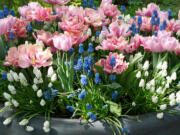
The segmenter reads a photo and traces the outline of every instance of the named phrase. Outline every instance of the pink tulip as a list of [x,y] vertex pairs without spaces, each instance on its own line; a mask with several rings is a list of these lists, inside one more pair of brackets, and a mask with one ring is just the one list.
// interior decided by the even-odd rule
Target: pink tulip
[[47,8],[39,7],[37,8],[33,11],[28,11],[26,15],[26,18],[30,21],[52,21],[56,20],[56,16],[52,15],[52,9],[51,8]]
[[122,50],[123,51],[125,47],[126,45],[127,47],[128,42],[126,41],[124,37],[120,37],[118,38],[114,36],[115,37],[109,38],[105,40],[100,41],[101,45],[102,46],[98,46],[97,45],[96,50],[102,49],[103,50]]
[[118,15],[119,13],[120,15],[120,12],[117,7],[117,5],[113,5],[112,2],[112,0],[103,0],[101,3],[100,7],[99,8],[103,10],[105,15],[110,17],[114,17]]
[[130,25],[125,23],[118,24],[118,22],[114,22],[109,25],[110,32],[111,32],[113,36],[120,37],[121,36],[126,37],[130,36],[132,32],[130,31],[129,30]]
[[43,0],[43,1],[48,3],[51,4],[57,4],[62,5],[66,4],[72,0]]
[[29,6],[18,7],[20,8],[18,10],[22,17],[26,18],[29,21],[52,21],[56,20],[56,16],[54,15],[52,15],[52,9],[50,8],[44,8],[37,2],[31,2],[27,5]]
[[18,59],[19,61],[18,55],[18,51],[16,47],[11,47],[8,52],[8,56],[6,56],[5,60],[7,61],[3,64],[6,66],[8,66],[13,65],[14,67],[18,67]]
[[62,35],[58,35],[53,38],[54,47],[58,49],[59,50],[68,51],[71,47],[72,49],[72,45],[73,45],[71,36],[64,34],[60,34]]
[[[27,38],[29,36],[25,33],[27,33],[26,26],[27,28],[28,23],[21,19],[19,19],[17,18],[15,23],[13,27],[11,29],[13,30],[13,34],[18,37],[25,38]],[[9,31],[8,34],[9,36]]]
[[3,35],[7,33],[14,25],[16,21],[16,18],[12,16],[8,16],[8,17],[1,19],[0,20],[0,35]]
[[142,10],[138,9],[140,10],[136,11],[136,15],[143,16],[150,16],[148,17],[152,16],[154,10],[160,11],[160,10],[159,6],[155,5],[157,4],[151,3],[149,4],[148,4],[147,8],[143,8]]
[[[126,70],[128,67],[128,62],[127,64],[125,60],[124,62],[124,56],[122,54],[114,53],[110,52],[108,56],[107,55],[106,59],[101,59],[94,65],[98,66],[103,67],[104,72],[108,73],[109,74],[113,73],[120,74],[125,71],[126,71]],[[111,56],[114,56],[116,60],[116,64],[113,68],[110,64]]]
[[72,39],[73,45],[77,45],[83,42],[88,39],[90,35],[88,35],[87,31],[82,32],[84,31],[77,33],[69,32],[65,32],[65,34],[70,35]]
[[173,27],[173,31],[176,32],[180,30],[180,20],[176,20],[176,21]]
[[68,11],[69,10],[68,6],[61,6],[56,5],[54,6],[54,10],[55,10],[58,17],[60,18],[64,16]]
[[132,53],[133,52],[139,48],[142,42],[142,36],[139,36],[137,33],[135,36],[131,38],[130,43],[125,47],[125,51],[128,53]]
[[175,54],[180,56],[180,44],[175,48],[175,51],[174,49]]
[[60,26],[58,27],[65,31],[79,33],[77,32],[81,32],[88,29],[88,26],[84,24],[84,12],[82,7],[69,6],[69,8],[67,12],[61,19],[62,22],[59,22],[58,26]]
[[84,19],[86,24],[91,25],[95,27],[98,27],[103,25],[104,14],[103,16],[96,10],[90,8],[86,8],[84,12],[85,14],[85,15]]
[[8,52],[8,56],[6,56],[6,63],[5,61],[4,65],[8,66],[12,65],[17,68],[18,67],[23,68],[27,68],[31,66],[35,67],[39,67],[37,68],[44,66],[42,67],[50,66],[52,63],[51,58],[52,60],[52,55],[49,49],[43,50],[42,46],[38,45],[34,45],[31,44],[27,45],[21,45],[17,47],[19,48],[14,47],[10,48]]
[[39,8],[42,6],[37,2],[29,2],[31,3],[27,3],[29,4],[18,8],[18,11],[22,17],[26,17],[27,13],[30,11],[35,11],[37,7],[38,8]]
[[53,46],[53,37],[59,34],[60,33],[56,32],[52,34],[49,32],[43,31],[45,30],[41,30],[37,31],[37,38],[35,39],[39,39],[38,40],[43,42],[45,45],[49,46]]
[[143,37],[142,40],[142,46],[143,46],[145,50],[152,52],[161,52],[170,51],[174,51],[174,50],[177,46],[179,43],[177,39],[173,37],[171,37],[171,33],[164,31],[159,31],[157,37],[153,36],[151,37]]

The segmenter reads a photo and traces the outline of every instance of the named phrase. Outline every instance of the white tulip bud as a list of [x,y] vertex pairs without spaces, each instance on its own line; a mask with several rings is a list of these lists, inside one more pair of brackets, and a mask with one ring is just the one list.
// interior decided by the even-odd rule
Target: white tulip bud
[[41,106],[45,106],[46,103],[44,99],[41,99],[40,104]]
[[173,106],[176,105],[176,101],[177,100],[173,99],[171,100],[170,100],[169,104],[171,105],[169,106]]
[[152,96],[152,101],[153,103],[157,103],[158,101],[158,97],[156,96]]
[[35,84],[33,84],[32,87],[34,91],[37,91],[38,89],[37,85]]
[[158,62],[157,69],[162,69],[162,62],[160,62],[159,64]]
[[40,81],[36,78],[34,78],[34,84],[38,84],[39,82]]
[[34,129],[32,126],[26,126],[26,130],[27,132],[31,132],[35,130]]
[[11,73],[7,73],[7,78],[9,82],[13,82],[14,80],[13,75],[12,77]]
[[14,107],[18,107],[19,105],[19,104],[16,100],[12,99],[12,105],[13,103]]
[[52,83],[49,83],[48,86],[49,87],[51,88],[53,85]]
[[162,119],[164,115],[164,113],[162,111],[161,113],[157,113],[157,117],[158,119]]
[[167,69],[168,65],[167,61],[164,61],[162,65],[162,69],[165,70]]
[[53,74],[51,78],[51,81],[54,82],[57,80],[57,75],[55,74]]
[[44,127],[45,127],[49,128],[50,126],[50,122],[49,121],[45,121],[44,123]]
[[12,118],[10,118],[12,117],[8,118],[3,121],[3,125],[5,125],[5,126],[10,124],[12,122]]
[[180,92],[179,90],[176,94],[176,97],[180,98]]
[[41,89],[37,91],[37,97],[42,97],[43,94]]
[[10,100],[11,96],[11,95],[5,92],[4,91],[3,95],[5,99]]
[[8,101],[4,103],[5,108],[6,107],[8,107],[12,104]]
[[136,105],[136,103],[134,102],[132,102],[132,106],[135,107]]
[[162,87],[160,87],[155,91],[159,94],[162,94]]
[[145,86],[145,82],[144,79],[141,79],[139,85],[139,87],[144,87]]
[[19,77],[17,73],[16,72],[12,72],[12,75],[14,79],[16,82],[19,81]]
[[44,132],[46,133],[50,132],[50,128],[44,127],[43,128]]
[[166,104],[162,104],[164,105],[160,105],[160,110],[166,110],[167,106]]
[[144,76],[147,76],[145,77],[149,76],[149,72],[147,70],[144,74]]
[[139,70],[137,74],[136,73],[136,78],[140,78],[141,76],[141,72]]
[[12,95],[16,94],[16,90],[14,86],[10,85],[8,85],[8,90],[12,93],[10,94],[14,94]]
[[20,126],[24,126],[28,124],[29,122],[29,120],[28,119],[24,119],[20,121],[19,124]]
[[175,71],[173,74],[172,72],[171,78],[172,80],[176,80],[177,79],[177,75]]
[[36,78],[38,78],[38,79],[42,77],[41,71],[37,68],[35,67],[33,70],[34,75],[35,73]]
[[52,66],[48,68],[48,72],[47,77],[52,77],[52,76],[54,73],[53,67]]
[[19,78],[22,85],[27,86],[28,84],[26,79],[23,73],[19,73]]
[[146,70],[144,71],[148,70],[149,66],[149,61],[145,61],[145,62],[142,68],[144,69],[142,70]]
[[175,98],[175,93],[171,93],[169,96],[169,100],[174,100]]

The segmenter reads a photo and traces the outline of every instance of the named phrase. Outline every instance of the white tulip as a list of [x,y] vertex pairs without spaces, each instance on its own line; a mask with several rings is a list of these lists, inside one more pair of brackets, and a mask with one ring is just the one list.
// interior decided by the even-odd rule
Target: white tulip
[[141,79],[139,85],[139,87],[144,87],[145,86],[145,82],[144,79]]
[[33,70],[34,75],[35,73],[36,78],[38,78],[38,79],[42,77],[41,71],[37,68],[35,67]]
[[37,91],[37,97],[42,97],[43,94],[41,89]]
[[142,68],[144,69],[142,70],[146,70],[144,71],[148,70],[149,66],[149,61],[145,61],[145,62]]
[[32,126],[26,126],[26,130],[27,132],[31,132],[35,130],[34,129]]
[[12,122],[12,118],[10,117],[8,118],[3,121],[3,125],[5,125],[5,126],[10,124]]
[[167,106],[166,104],[162,104],[164,105],[160,105],[160,110],[166,110]]
[[54,82],[57,80],[57,75],[55,74],[53,74],[51,78],[51,81]]
[[12,77],[11,73],[7,73],[7,78],[9,82],[13,82],[14,80],[13,75]]
[[149,72],[147,70],[144,74],[144,76],[147,76],[145,77],[149,76]]
[[19,105],[19,104],[16,100],[12,99],[12,105],[13,103],[14,107],[18,107]]
[[19,124],[20,126],[24,126],[28,124],[29,122],[29,120],[28,119],[24,119],[20,121]]
[[139,70],[137,74],[136,73],[136,78],[140,78],[141,76],[141,72]]
[[45,106],[46,103],[44,99],[41,99],[40,104],[41,106]]
[[152,101],[153,103],[157,103],[158,101],[158,97],[156,96],[152,96]]
[[162,119],[164,115],[164,113],[162,111],[161,113],[157,113],[157,117],[158,119]]
[[54,73],[53,67],[52,66],[48,68],[48,72],[47,77],[51,77]]
[[32,87],[34,91],[37,91],[38,89],[37,85],[35,84],[33,84]]
[[49,121],[45,121],[43,125],[45,125],[43,126],[49,128],[50,126],[50,122]]
[[5,99],[10,100],[11,96],[11,95],[5,92],[4,91],[3,95]]

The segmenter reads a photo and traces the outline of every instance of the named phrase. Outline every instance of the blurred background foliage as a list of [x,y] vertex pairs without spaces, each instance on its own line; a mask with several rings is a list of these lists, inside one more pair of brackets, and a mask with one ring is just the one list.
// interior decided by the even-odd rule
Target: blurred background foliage
[[[159,5],[162,10],[166,10],[171,9],[176,17],[178,12],[178,11],[180,8],[180,0],[113,0],[113,3],[119,6],[120,7],[121,5],[125,5],[127,9],[126,12],[128,14],[135,15],[135,11],[139,8],[146,7],[149,3],[153,2]],[[43,2],[43,0],[0,0],[0,9],[4,8],[3,7],[3,5],[7,5],[10,9],[12,8],[16,10],[16,13],[19,6],[25,5],[31,1],[35,1],[40,3],[44,6],[49,6],[49,7],[53,6],[49,4]],[[72,0],[70,4],[77,5],[77,6],[81,5],[82,2],[83,4],[83,0]],[[98,6],[101,2],[101,0],[94,0],[95,6]]]

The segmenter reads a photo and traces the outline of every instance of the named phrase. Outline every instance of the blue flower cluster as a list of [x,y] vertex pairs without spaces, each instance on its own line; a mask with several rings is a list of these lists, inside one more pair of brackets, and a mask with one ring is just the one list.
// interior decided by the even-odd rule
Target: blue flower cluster
[[92,106],[88,103],[86,105],[87,110],[92,110]]
[[95,79],[94,80],[95,84],[99,84],[101,82],[100,75],[101,74],[97,73],[95,75]]
[[[88,4],[90,8],[91,7],[94,8],[94,1],[93,0],[89,0]],[[84,8],[87,7],[87,0],[83,0],[83,6]]]
[[118,91],[114,91],[114,93],[112,94],[112,98],[114,101],[117,97],[118,93]]
[[52,88],[50,89],[52,90],[45,91],[44,94],[45,99],[50,100],[57,95],[58,92],[59,91]]
[[9,15],[15,16],[15,12],[14,9],[11,9],[10,13],[8,9],[8,8],[5,4],[2,11],[1,9],[0,12],[0,19],[1,19],[8,16]]
[[88,80],[86,75],[81,75],[81,80],[80,81],[82,85],[82,86],[86,86],[88,84]]
[[66,106],[66,108],[69,112],[73,112],[74,108],[73,106]]
[[92,69],[93,62],[94,64],[94,59],[90,56],[86,56],[84,59],[84,63],[83,60],[82,56],[80,56],[77,61],[77,63],[74,67],[75,70],[78,71],[85,69],[83,70],[87,71]]
[[78,96],[79,99],[82,100],[84,99],[86,94],[87,94],[86,90],[85,90],[81,91],[81,92]]
[[97,116],[91,112],[88,112],[88,116],[91,120],[95,121],[93,120],[96,120]]
[[110,64],[113,68],[116,64],[116,60],[114,56],[112,55],[111,57]]
[[27,30],[29,33],[32,32],[33,29],[31,25],[30,24],[27,26]]

